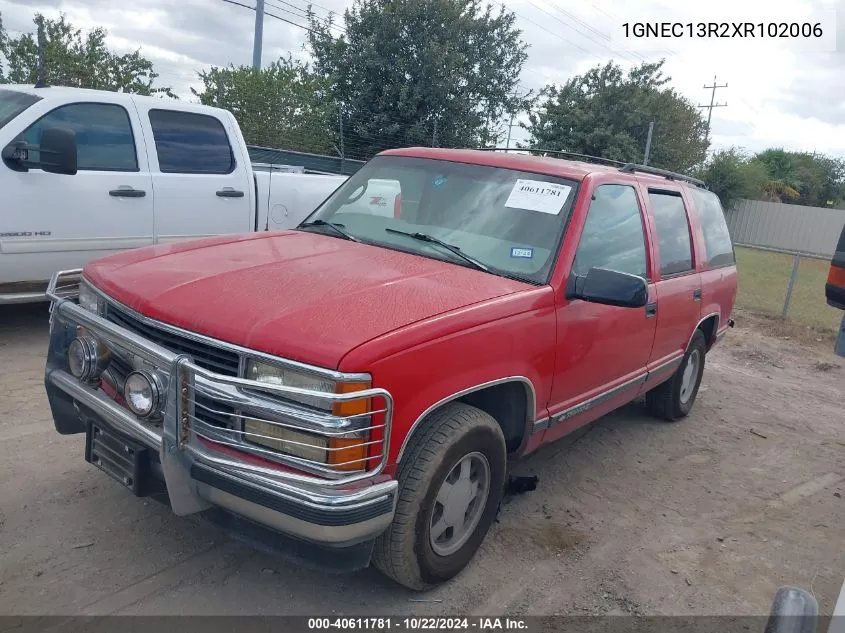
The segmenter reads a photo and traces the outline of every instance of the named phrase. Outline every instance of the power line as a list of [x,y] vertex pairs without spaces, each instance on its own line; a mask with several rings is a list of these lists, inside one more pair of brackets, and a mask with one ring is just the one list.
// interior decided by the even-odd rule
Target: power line
[[[276,0],[300,12],[298,13],[284,8],[267,0],[266,5],[283,12],[294,16],[301,19],[307,19],[308,17],[306,10],[283,0]],[[345,33],[346,29],[336,24],[332,24],[331,27]],[[325,22],[328,16],[317,16],[315,13],[315,17]]]
[[[611,20],[616,22],[620,22],[623,20],[618,15],[611,11],[611,12],[606,11],[601,7],[591,0],[587,0],[588,3],[598,11]],[[656,51],[658,53],[662,53],[670,56],[675,54],[675,51],[668,49],[661,49]],[[548,0],[550,4],[551,4],[561,12],[567,14],[569,13],[559,8],[552,0]],[[647,61],[640,55],[632,51],[626,51],[630,52],[643,61]],[[604,39],[606,39],[605,34],[597,33]],[[588,27],[595,32],[595,29]]]
[[563,38],[559,34],[552,31],[524,16],[513,11],[514,15],[539,28],[547,33],[576,48],[602,62],[602,58],[587,50],[575,43]]
[[[587,39],[601,46],[612,53],[615,53],[611,48],[602,42],[592,37],[585,32],[565,22],[534,3],[533,0],[528,0],[534,7],[551,17],[563,25],[575,31]],[[554,9],[575,23],[579,24],[602,39],[607,39],[604,35],[572,14],[556,6],[555,5]],[[644,62],[644,58],[635,53],[630,53]],[[631,51],[619,51],[619,55],[623,56]],[[625,57],[631,61],[630,58]]]
[[[306,26],[299,24],[287,19],[264,10],[265,15],[302,29],[309,32],[313,32],[313,30]],[[238,0],[221,0],[221,1],[244,8],[255,11],[255,7],[250,6],[237,1]]]

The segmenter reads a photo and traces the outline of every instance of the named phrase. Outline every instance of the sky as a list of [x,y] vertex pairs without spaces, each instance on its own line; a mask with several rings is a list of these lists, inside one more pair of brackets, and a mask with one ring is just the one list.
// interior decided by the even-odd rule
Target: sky
[[[753,153],[771,147],[823,153],[845,158],[845,0],[711,0],[695,2],[672,0],[501,0],[515,15],[524,41],[530,45],[519,88],[537,90],[550,83],[561,83],[595,65],[613,60],[625,67],[666,57],[665,69],[673,87],[695,104],[710,104],[711,92],[704,85],[728,84],[716,91],[716,102],[727,105],[712,109],[712,148],[736,146]],[[161,85],[170,85],[181,98],[191,99],[190,86],[198,86],[197,71],[212,66],[251,64],[255,11],[220,0],[0,0],[0,13],[10,36],[35,29],[31,20],[36,11],[55,18],[62,11],[73,24],[85,30],[99,25],[107,28],[109,46],[120,53],[138,49],[154,63]],[[638,41],[618,39],[625,22],[750,22],[811,21],[823,18],[824,42],[811,38],[793,42],[752,39],[661,40],[658,51]],[[289,54],[306,60],[305,31],[278,18],[305,25],[302,14],[308,0],[266,0],[262,59],[265,63]],[[313,5],[317,15],[339,12],[353,0],[321,0]],[[527,137],[518,125],[513,128],[512,144]],[[824,44],[830,51],[809,50]],[[255,0],[236,0],[252,7]]]

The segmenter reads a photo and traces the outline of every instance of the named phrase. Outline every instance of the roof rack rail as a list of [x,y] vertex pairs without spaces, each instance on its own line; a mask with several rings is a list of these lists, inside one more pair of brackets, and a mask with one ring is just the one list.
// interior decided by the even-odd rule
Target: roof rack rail
[[678,180],[685,181],[700,187],[706,188],[705,182],[696,178],[675,172],[654,167],[633,163],[627,163],[620,168],[620,171],[633,173],[638,172],[665,177],[670,180]]
[[623,162],[596,156],[556,150],[551,150],[539,148],[511,148],[489,147],[480,147],[476,149],[487,151],[501,151],[505,152],[514,151],[529,152],[544,155],[550,155],[566,157],[571,157],[589,162],[594,162],[611,166],[616,166],[621,167],[627,164]]

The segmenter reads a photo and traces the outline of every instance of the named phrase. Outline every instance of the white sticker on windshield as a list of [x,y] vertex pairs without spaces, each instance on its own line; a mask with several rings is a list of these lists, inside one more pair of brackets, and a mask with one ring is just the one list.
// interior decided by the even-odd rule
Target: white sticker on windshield
[[559,214],[571,190],[569,186],[542,181],[523,179],[517,179],[505,204],[506,207],[530,210],[555,215]]

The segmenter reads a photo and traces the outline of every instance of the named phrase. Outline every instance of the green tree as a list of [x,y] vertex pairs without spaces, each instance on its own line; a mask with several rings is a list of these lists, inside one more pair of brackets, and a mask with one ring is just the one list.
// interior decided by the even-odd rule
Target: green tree
[[282,58],[258,71],[248,66],[221,68],[215,67],[199,73],[203,86],[201,91],[191,90],[203,104],[224,107],[234,114],[248,143],[318,153],[334,152],[334,131],[337,126],[336,112],[332,112],[326,105],[326,81],[309,70],[307,65],[289,58]]
[[770,178],[763,165],[757,162],[737,148],[730,148],[714,152],[707,163],[695,175],[705,181],[710,190],[717,194],[726,210],[730,209],[735,201],[742,198],[755,199],[761,198],[770,182]]
[[764,166],[772,181],[769,189],[772,199],[777,199],[784,202],[810,206],[833,206],[845,196],[845,161],[813,153],[788,151],[781,148],[772,148],[759,153],[754,160]]
[[7,49],[7,35],[4,26],[3,27],[2,13],[0,13],[0,84],[7,83],[4,71],[4,62],[5,52]]
[[514,90],[527,54],[516,24],[516,16],[502,7],[496,10],[484,0],[355,0],[352,7],[344,11],[342,32],[328,20],[318,19],[309,9],[309,43],[317,72],[328,78],[330,93],[338,109],[343,109],[345,154],[354,158],[368,158],[384,148],[413,145],[470,146],[489,143],[504,112],[515,107]]
[[709,143],[706,134],[706,124],[695,106],[668,85],[670,78],[663,75],[664,60],[653,63],[643,63],[624,74],[620,66],[612,62],[592,68],[582,75],[574,76],[562,86],[550,85],[544,89],[539,111],[532,113],[526,128],[530,134],[530,147],[565,151],[593,155],[626,162],[642,163],[650,121],[655,123],[648,164],[684,173],[704,161]]
[[58,85],[127,92],[147,95],[159,93],[174,96],[169,87],[153,87],[155,80],[158,76],[154,71],[152,62],[141,55],[140,51],[119,55],[109,50],[105,43],[107,31],[99,27],[93,29],[85,35],[66,20],[64,14],[55,20],[36,13],[34,19],[36,31],[11,38],[2,28],[2,16],[0,16],[0,54],[6,61],[6,70],[0,65],[0,81],[12,83],[35,84],[38,78],[38,45],[37,28],[44,27],[44,67],[47,83]]

